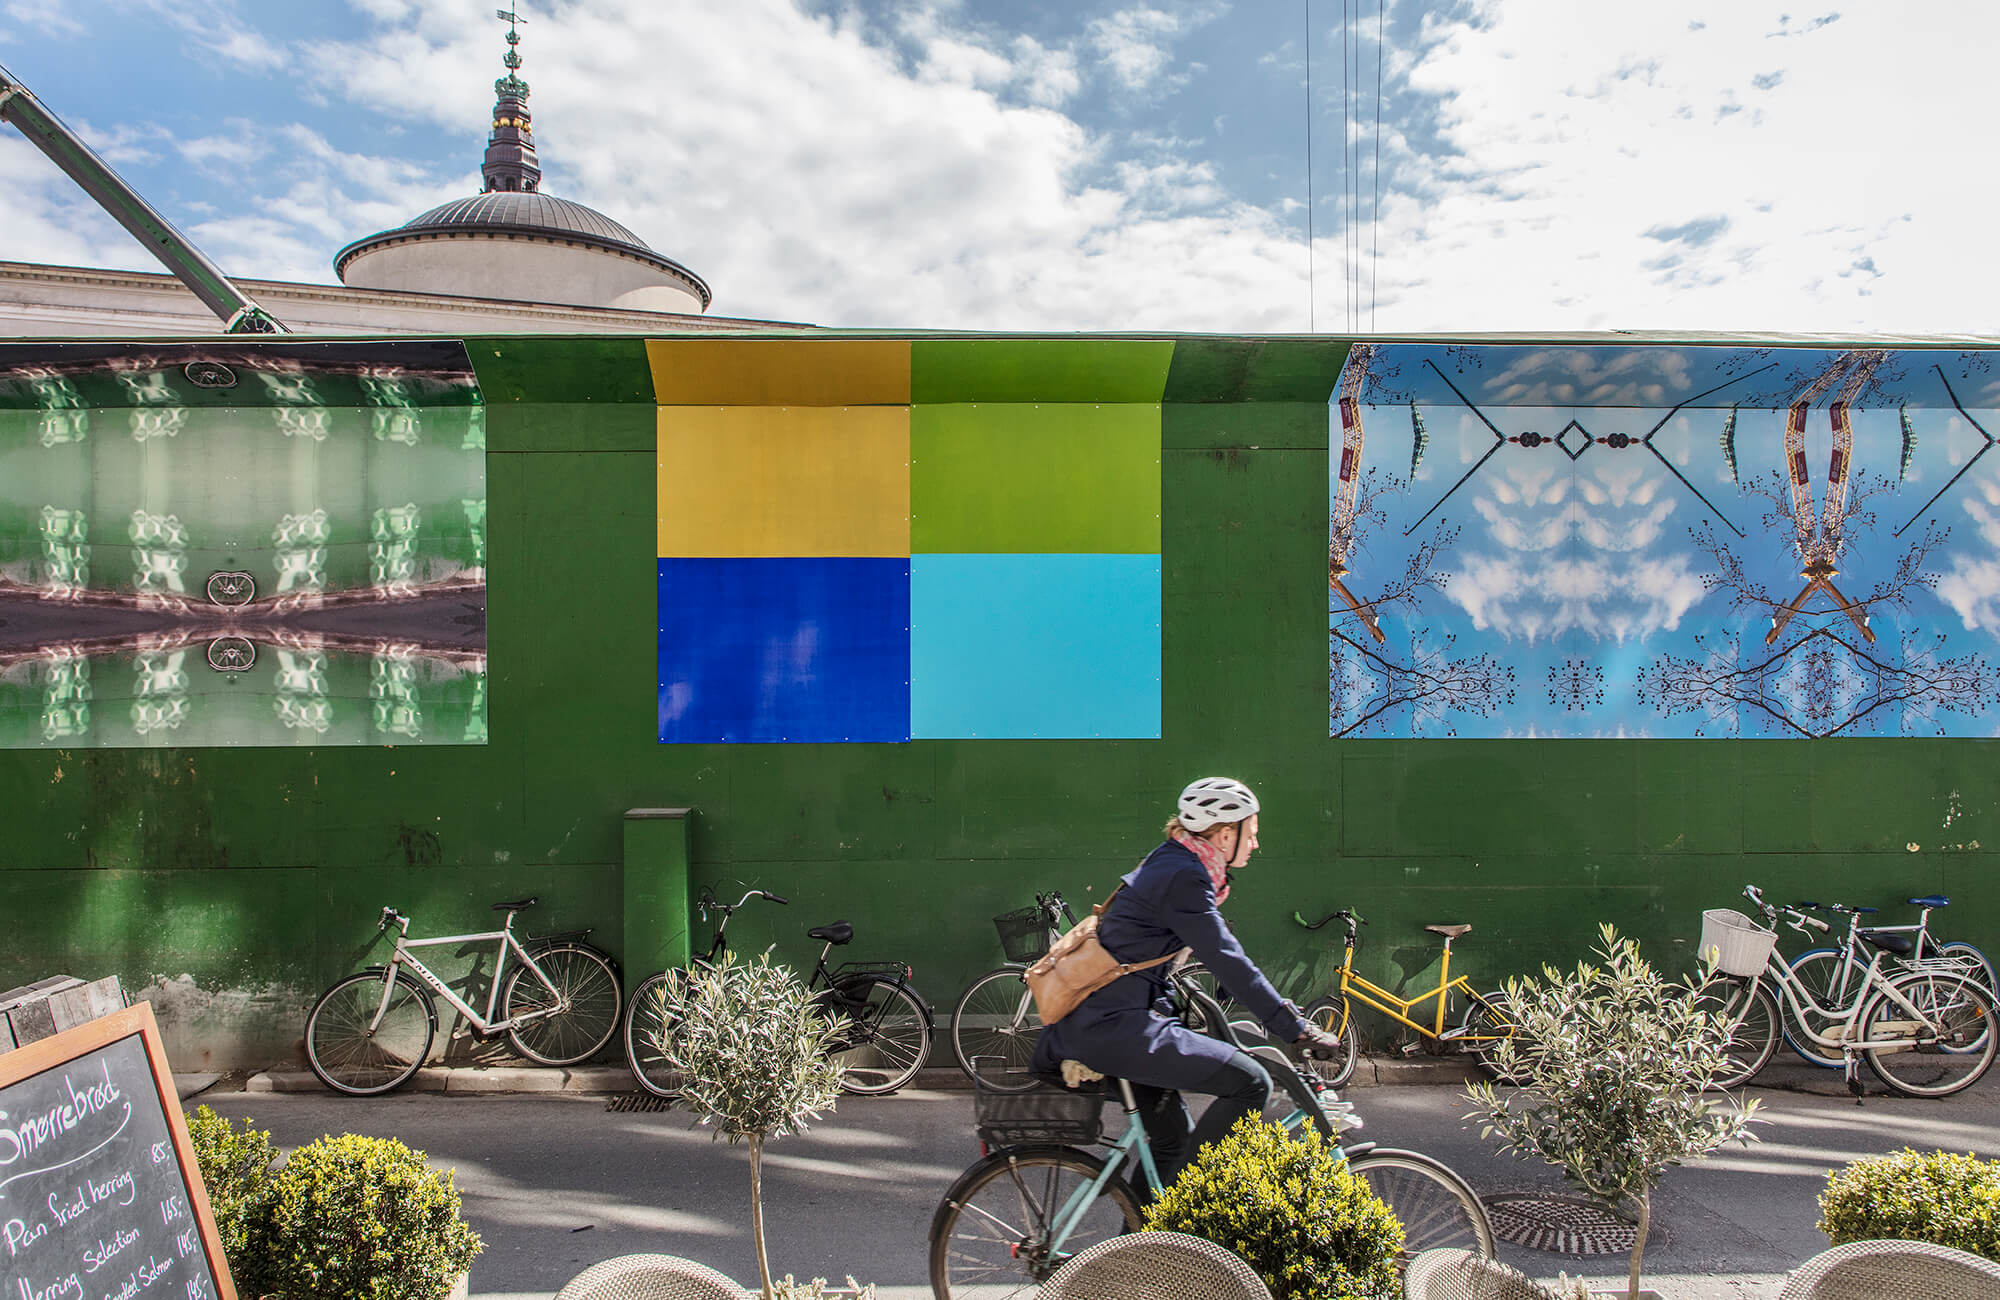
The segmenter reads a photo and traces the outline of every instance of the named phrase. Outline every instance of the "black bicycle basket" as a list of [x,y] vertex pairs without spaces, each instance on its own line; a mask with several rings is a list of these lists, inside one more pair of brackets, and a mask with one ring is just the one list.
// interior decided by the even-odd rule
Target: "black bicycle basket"
[[1101,1092],[1077,1092],[1044,1084],[1027,1092],[1003,1092],[980,1088],[975,1095],[978,1135],[989,1146],[1007,1146],[1031,1143],[1092,1144],[1099,1140],[1102,1130],[1102,1110],[1107,1097]]
[[1047,954],[1052,943],[1048,919],[1040,907],[1027,907],[993,917],[1006,960],[1031,965]]

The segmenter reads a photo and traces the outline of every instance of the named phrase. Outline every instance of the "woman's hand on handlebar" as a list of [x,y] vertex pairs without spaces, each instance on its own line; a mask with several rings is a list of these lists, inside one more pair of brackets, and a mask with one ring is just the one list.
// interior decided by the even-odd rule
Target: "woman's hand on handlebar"
[[1315,1026],[1308,1025],[1305,1032],[1293,1041],[1305,1057],[1318,1060],[1337,1060],[1344,1057],[1345,1051],[1341,1039]]

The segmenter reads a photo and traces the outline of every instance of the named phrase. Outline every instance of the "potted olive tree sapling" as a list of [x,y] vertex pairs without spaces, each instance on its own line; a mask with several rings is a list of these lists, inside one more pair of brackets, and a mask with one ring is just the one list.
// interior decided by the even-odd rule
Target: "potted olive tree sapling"
[[1490,1049],[1496,1074],[1521,1086],[1504,1094],[1486,1081],[1467,1090],[1484,1136],[1500,1136],[1503,1150],[1542,1158],[1561,1169],[1567,1181],[1615,1210],[1630,1206],[1637,1225],[1625,1295],[1636,1300],[1651,1215],[1651,1196],[1668,1167],[1701,1158],[1726,1143],[1751,1140],[1756,1101],[1740,1103],[1711,1086],[1733,1069],[1724,1054],[1734,1028],[1698,977],[1669,981],[1639,955],[1639,944],[1602,925],[1601,966],[1582,962],[1571,975],[1545,965],[1542,980],[1509,980],[1506,993],[1515,1035]]

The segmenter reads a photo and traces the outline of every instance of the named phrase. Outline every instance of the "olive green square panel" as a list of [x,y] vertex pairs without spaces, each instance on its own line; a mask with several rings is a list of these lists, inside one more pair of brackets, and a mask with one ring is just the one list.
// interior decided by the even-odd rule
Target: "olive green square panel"
[[1177,344],[1168,340],[1076,339],[1015,339],[914,340],[910,348],[910,399],[912,403],[1012,402],[1070,403],[1074,402],[1159,403]]
[[1160,548],[1160,409],[1157,405],[1042,402],[921,405],[912,407],[910,419],[911,550],[913,554],[1157,554]]

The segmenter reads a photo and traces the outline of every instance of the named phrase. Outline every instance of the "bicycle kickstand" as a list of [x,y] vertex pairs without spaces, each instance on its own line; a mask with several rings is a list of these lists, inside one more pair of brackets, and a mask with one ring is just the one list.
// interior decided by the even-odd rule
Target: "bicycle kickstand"
[[1864,1088],[1859,1075],[1860,1058],[1856,1049],[1848,1047],[1843,1050],[1845,1080],[1848,1091],[1854,1096],[1857,1106],[1863,1105]]

